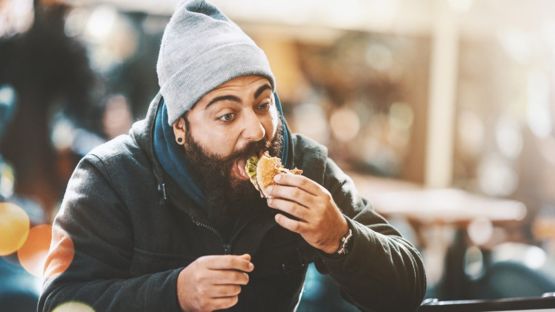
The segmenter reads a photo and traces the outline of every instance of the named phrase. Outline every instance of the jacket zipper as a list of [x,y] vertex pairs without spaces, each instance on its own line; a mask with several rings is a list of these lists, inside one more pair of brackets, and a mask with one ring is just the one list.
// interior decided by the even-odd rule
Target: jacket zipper
[[224,254],[228,255],[231,254],[231,245],[230,243],[226,243],[220,233],[213,227],[206,224],[200,222],[194,219],[192,219],[194,224],[200,227],[202,227],[208,230],[216,235],[220,240],[222,244],[224,250]]
[[[213,227],[203,223],[197,220],[187,212],[186,212],[189,216],[194,224],[197,226],[202,227],[208,230],[216,235],[220,240],[222,244],[224,251],[225,254],[230,254],[231,252],[231,244],[225,242],[223,238],[219,232]],[[158,186],[158,190],[161,194],[164,202],[168,200],[165,183],[161,182],[159,182]]]
[[[230,241],[226,243],[221,235],[218,230],[211,226],[201,222],[197,220],[187,212],[186,212],[196,226],[202,227],[208,230],[216,235],[220,240],[225,254],[227,255],[231,254],[232,248],[232,244],[241,231],[249,222],[242,225],[242,227],[238,229],[230,239]],[[168,199],[166,190],[166,186],[164,182],[158,184],[158,190],[162,195],[164,202]]]
[[242,230],[250,222],[245,222],[233,235],[230,239],[229,242],[226,243],[221,235],[218,231],[218,230],[211,226],[203,223],[194,219],[192,219],[194,224],[200,227],[202,227],[214,233],[219,238],[222,243],[223,249],[224,249],[224,253],[227,255],[231,254],[232,248],[232,244]]

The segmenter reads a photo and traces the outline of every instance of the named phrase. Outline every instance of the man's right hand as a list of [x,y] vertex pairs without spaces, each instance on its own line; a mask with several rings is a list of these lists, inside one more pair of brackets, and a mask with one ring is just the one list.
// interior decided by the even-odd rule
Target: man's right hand
[[248,272],[252,272],[254,268],[250,255],[246,254],[240,256],[232,255],[217,255],[200,257],[183,269],[179,274],[177,281],[177,293],[180,306],[183,311],[211,311],[230,308],[238,302],[238,296],[241,291],[241,286],[247,284],[249,280]]

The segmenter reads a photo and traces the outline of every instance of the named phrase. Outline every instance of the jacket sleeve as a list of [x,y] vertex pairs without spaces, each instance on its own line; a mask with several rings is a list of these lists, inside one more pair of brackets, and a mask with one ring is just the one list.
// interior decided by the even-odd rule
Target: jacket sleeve
[[334,200],[345,216],[353,233],[352,241],[349,253],[344,256],[329,256],[320,252],[316,263],[319,270],[329,274],[339,284],[343,296],[349,301],[365,310],[376,311],[415,311],[424,297],[426,286],[426,279],[421,256],[415,247],[401,236],[398,231],[372,209],[366,200],[359,196],[353,182],[332,160],[328,159],[324,179],[324,185],[332,194]]
[[97,311],[179,311],[176,290],[178,269],[140,276],[131,276],[130,269],[132,262],[133,239],[131,223],[127,209],[102,171],[101,161],[93,155],[88,155],[77,167],[70,180],[61,208],[54,221],[51,247],[45,265],[45,280],[39,302],[38,311],[51,311],[62,304],[70,302],[77,302],[85,304]]

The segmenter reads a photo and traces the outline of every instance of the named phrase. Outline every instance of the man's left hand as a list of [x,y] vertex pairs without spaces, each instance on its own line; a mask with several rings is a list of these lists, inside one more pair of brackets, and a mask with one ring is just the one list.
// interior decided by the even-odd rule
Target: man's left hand
[[339,248],[341,239],[348,231],[348,226],[347,222],[327,189],[310,179],[301,175],[285,174],[279,174],[273,180],[277,183],[270,186],[265,190],[268,197],[267,202],[269,207],[285,212],[298,220],[296,220],[279,213],[275,216],[276,222],[284,228],[297,233],[301,235],[305,241],[314,247],[326,253],[331,254],[336,252]]

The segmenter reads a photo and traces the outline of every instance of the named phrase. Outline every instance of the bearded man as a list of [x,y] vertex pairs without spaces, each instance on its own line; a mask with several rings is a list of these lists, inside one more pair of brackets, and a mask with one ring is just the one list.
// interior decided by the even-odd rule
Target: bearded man
[[[265,54],[246,34],[215,7],[204,1],[188,1],[178,7],[164,31],[157,67],[160,91],[151,103],[146,118],[134,124],[128,135],[121,136],[95,149],[80,162],[69,183],[62,206],[54,222],[52,247],[45,266],[46,281],[39,305],[40,311],[50,311],[67,302],[80,301],[98,311],[209,311],[227,309],[234,311],[294,311],[298,304],[308,263],[314,262],[319,270],[330,275],[338,284],[345,298],[362,309],[376,311],[410,311],[419,306],[426,288],[423,265],[418,251],[360,197],[350,178],[328,157],[326,148],[308,138],[289,132],[276,91],[276,83]],[[302,168],[303,175],[279,174],[261,196],[250,182],[245,167],[248,158],[266,153],[280,159],[285,168]]]

